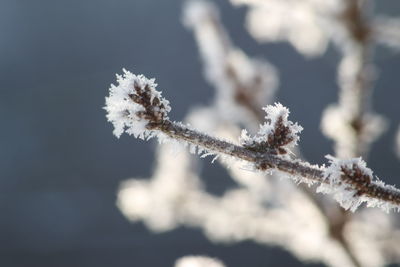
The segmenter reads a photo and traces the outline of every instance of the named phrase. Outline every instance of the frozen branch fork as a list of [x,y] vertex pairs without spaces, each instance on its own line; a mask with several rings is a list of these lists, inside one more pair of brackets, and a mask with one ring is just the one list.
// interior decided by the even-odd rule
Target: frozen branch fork
[[169,101],[162,97],[161,92],[156,90],[154,79],[148,79],[142,75],[135,75],[125,70],[123,75],[117,75],[118,85],[111,85],[110,94],[106,99],[107,118],[114,126],[114,134],[118,137],[124,132],[144,140],[157,137],[160,143],[169,142],[178,142],[189,147],[192,153],[230,157],[249,163],[254,170],[263,171],[277,170],[287,174],[297,182],[302,182],[319,185],[317,192],[332,194],[335,199],[346,209],[354,211],[364,202],[370,207],[379,207],[386,211],[393,209],[400,210],[400,190],[390,185],[386,185],[374,176],[371,170],[361,158],[355,158],[347,160],[340,160],[328,155],[329,167],[314,165],[292,157],[289,149],[297,144],[302,127],[288,120],[289,110],[280,104],[270,105],[264,108],[266,115],[266,122],[260,126],[258,133],[254,136],[249,136],[244,129],[240,138],[240,146],[235,144],[219,139],[198,131],[183,123],[171,121],[168,116],[170,109]]

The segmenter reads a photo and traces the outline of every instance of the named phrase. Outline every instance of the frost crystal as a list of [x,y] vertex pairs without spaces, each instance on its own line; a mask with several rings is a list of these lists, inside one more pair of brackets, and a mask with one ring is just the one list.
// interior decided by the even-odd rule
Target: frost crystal
[[240,143],[247,148],[261,152],[266,152],[266,151],[278,154],[285,154],[288,152],[288,148],[295,146],[300,138],[298,134],[304,129],[299,125],[288,120],[289,110],[280,103],[275,103],[275,105],[269,105],[263,109],[267,114],[265,123],[261,125],[257,134],[252,137],[249,136],[246,130],[243,130],[240,139]]
[[112,84],[109,90],[109,97],[106,97],[106,105],[104,108],[107,112],[106,118],[113,124],[114,128],[113,134],[119,137],[124,132],[139,138],[144,139],[154,137],[150,125],[155,123],[159,123],[168,118],[167,115],[171,109],[168,100],[162,98],[161,93],[155,89],[157,85],[154,79],[148,79],[142,75],[136,75],[124,69],[124,75],[117,75],[118,86]]

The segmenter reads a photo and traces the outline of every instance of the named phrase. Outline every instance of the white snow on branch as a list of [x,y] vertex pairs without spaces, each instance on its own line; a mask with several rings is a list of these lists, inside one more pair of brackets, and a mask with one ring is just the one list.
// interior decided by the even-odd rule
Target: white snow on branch
[[[148,79],[142,75],[136,75],[124,69],[123,70],[123,75],[117,75],[117,85],[112,84],[109,90],[109,97],[106,97],[106,105],[104,108],[107,112],[106,116],[109,122],[113,123],[114,129],[113,133],[118,137],[125,131],[127,133],[137,138],[145,139],[153,137],[153,132],[146,128],[151,119],[166,119],[168,118],[167,114],[171,109],[168,101],[161,96],[161,92],[156,90],[157,85],[154,79]],[[146,110],[146,106],[150,106],[152,110]]]

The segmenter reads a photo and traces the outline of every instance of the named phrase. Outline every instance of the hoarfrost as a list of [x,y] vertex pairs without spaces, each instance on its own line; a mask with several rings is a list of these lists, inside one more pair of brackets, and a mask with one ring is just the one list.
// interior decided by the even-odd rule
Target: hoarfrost
[[260,126],[258,133],[252,137],[248,135],[247,130],[243,130],[240,138],[240,142],[243,146],[259,150],[272,149],[277,149],[279,154],[285,154],[289,151],[285,149],[295,146],[300,138],[299,135],[303,128],[299,125],[288,120],[289,110],[280,103],[275,103],[275,105],[269,105],[263,109],[266,113],[266,122]]
[[[391,202],[393,196],[388,196],[387,202],[376,197],[383,197],[384,190],[390,191],[394,195],[399,195],[400,191],[393,186],[384,184],[383,182],[377,179],[373,181],[374,177],[372,170],[367,167],[365,162],[360,158],[356,158],[344,160],[327,155],[326,158],[330,160],[330,165],[324,170],[324,178],[327,182],[327,184],[322,184],[317,188],[317,192],[328,194],[332,194],[334,198],[343,208],[348,209],[354,212],[364,201],[368,207],[378,207],[387,212],[392,209],[396,209],[399,210],[399,206]],[[367,191],[372,187],[378,187],[382,190]],[[374,196],[370,196],[367,194],[375,194]]]
[[117,75],[117,85],[112,84],[109,90],[109,95],[106,99],[106,105],[104,108],[107,112],[106,118],[113,124],[114,128],[113,134],[119,138],[124,131],[129,134],[137,138],[146,139],[153,137],[155,133],[145,128],[149,122],[144,116],[139,116],[137,115],[146,111],[144,106],[139,104],[132,100],[132,97],[143,98],[139,95],[139,91],[151,99],[149,99],[150,103],[154,104],[156,98],[159,104],[153,106],[154,108],[153,113],[158,116],[163,116],[164,119],[168,119],[167,114],[171,109],[168,101],[161,96],[161,92],[156,90],[157,85],[154,79],[148,79],[143,75],[136,75],[124,69],[123,70],[123,75]]

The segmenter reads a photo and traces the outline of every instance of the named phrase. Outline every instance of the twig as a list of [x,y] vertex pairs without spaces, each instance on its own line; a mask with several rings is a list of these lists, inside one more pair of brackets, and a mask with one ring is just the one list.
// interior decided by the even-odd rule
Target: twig
[[121,134],[120,130],[128,126],[127,132],[144,139],[158,136],[160,143],[169,139],[182,141],[212,153],[233,157],[251,163],[254,168],[263,171],[277,170],[292,175],[294,179],[309,183],[320,183],[319,191],[325,193],[331,193],[342,206],[353,211],[363,202],[367,202],[368,206],[376,206],[388,210],[392,208],[398,208],[400,204],[400,191],[394,187],[386,185],[380,181],[374,181],[372,172],[360,158],[348,160],[340,160],[330,157],[330,167],[322,167],[297,159],[290,159],[287,154],[288,146],[295,144],[299,138],[297,134],[301,131],[301,127],[287,120],[288,110],[279,104],[267,107],[267,123],[261,126],[259,133],[251,139],[246,135],[243,146],[239,146],[210,136],[190,128],[182,124],[170,121],[168,117],[169,108],[169,101],[161,97],[161,93],[155,90],[154,80],[148,80],[143,76],[136,76],[126,70],[124,76],[118,76],[119,85],[111,88],[110,97],[106,98],[108,118],[118,129],[117,134]]

